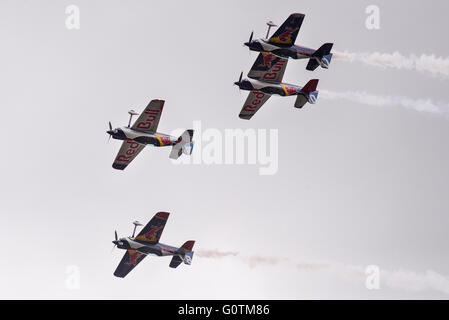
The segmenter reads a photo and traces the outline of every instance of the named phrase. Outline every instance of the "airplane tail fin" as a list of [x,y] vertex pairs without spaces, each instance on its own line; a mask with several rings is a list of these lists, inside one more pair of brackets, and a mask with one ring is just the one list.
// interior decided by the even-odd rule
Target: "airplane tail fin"
[[185,264],[190,265],[192,261],[194,252],[192,251],[195,241],[191,240],[190,240],[186,242],[177,250],[176,255],[174,255],[171,261],[169,266],[172,268],[177,268],[183,261],[184,263]]
[[307,65],[306,69],[312,71],[316,69],[319,65],[323,68],[327,69],[328,68],[331,61],[332,55],[330,52],[333,46],[333,43],[325,43],[318,49],[313,53]]
[[178,159],[182,154],[183,153],[190,156],[193,150],[194,143],[192,140],[194,132],[193,128],[188,130],[184,131],[184,132],[178,139],[178,140],[175,145],[173,145],[169,158],[174,159]]
[[303,87],[299,90],[297,98],[294,106],[297,108],[301,108],[308,102],[312,104],[316,102],[318,95],[317,87],[319,80],[317,79],[312,79]]

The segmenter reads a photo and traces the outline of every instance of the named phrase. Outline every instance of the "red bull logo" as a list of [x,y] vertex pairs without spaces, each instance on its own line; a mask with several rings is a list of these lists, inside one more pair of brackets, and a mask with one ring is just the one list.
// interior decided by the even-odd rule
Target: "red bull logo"
[[283,66],[286,62],[286,60],[284,59],[279,59],[279,61],[277,61],[270,71],[272,72],[268,72],[263,75],[263,79],[268,80],[272,80],[276,79],[277,76],[280,70],[281,71],[283,67]]
[[297,90],[297,88],[292,86],[284,85],[282,85],[282,89],[283,88],[285,93],[288,97],[288,95],[296,94]]
[[125,263],[129,265],[133,265],[136,266],[138,264],[139,260],[139,259],[142,255],[142,254],[135,250],[128,250],[129,257],[129,261],[125,262]]
[[287,27],[283,33],[278,36],[279,40],[283,42],[291,42],[291,37],[292,33],[293,33],[299,29],[297,28],[291,28]]
[[270,54],[262,53],[263,61],[263,66],[266,66],[271,67],[271,65],[275,57],[273,54]]
[[150,229],[149,231],[142,235],[137,237],[136,239],[138,240],[152,242],[157,241],[158,238],[157,235],[158,232],[163,229],[164,226],[163,225],[161,226],[155,226],[151,228]]
[[160,141],[162,146],[163,145],[170,144],[172,142],[170,138],[165,136],[158,136],[158,137]]
[[128,144],[128,148],[124,153],[117,156],[116,161],[119,162],[129,162],[133,157],[136,152],[138,152],[139,144],[133,140],[129,139],[126,139],[125,142],[126,143]]
[[254,90],[254,91],[251,92],[254,94],[254,98],[250,103],[250,104],[244,106],[242,111],[250,112],[252,113],[258,110],[262,102],[262,100],[265,96],[266,95],[262,92]]
[[144,120],[137,123],[137,129],[146,130],[148,130],[151,126],[153,122],[153,121],[157,119],[162,110],[162,105],[161,108],[157,110],[152,109],[146,110],[143,114],[146,116]]

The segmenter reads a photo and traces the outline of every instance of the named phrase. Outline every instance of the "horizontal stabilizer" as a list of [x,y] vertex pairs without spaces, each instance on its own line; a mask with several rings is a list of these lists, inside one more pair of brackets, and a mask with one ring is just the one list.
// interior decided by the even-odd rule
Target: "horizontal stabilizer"
[[318,95],[317,87],[319,80],[317,79],[312,79],[300,90],[295,102],[295,107],[297,108],[301,108],[308,102],[312,104],[316,102]]
[[184,131],[184,132],[178,139],[175,145],[173,145],[169,158],[177,160],[182,154],[183,153],[190,156],[193,150],[193,146],[194,144],[192,140],[194,132],[193,128],[188,130]]
[[333,45],[333,43],[326,43],[324,44],[311,55],[314,57],[320,57],[320,58],[326,55],[327,55],[331,52]]
[[187,241],[177,250],[176,255],[174,255],[171,261],[169,266],[172,268],[176,268],[177,267],[183,262],[188,265],[190,265],[192,261],[193,255],[193,251],[192,251],[195,241],[191,240],[190,240],[188,241]]
[[296,99],[294,106],[296,108],[301,108],[307,103],[307,99],[306,96],[299,94]]
[[312,54],[312,56],[309,61],[306,68],[307,70],[311,71],[315,70],[318,66],[320,66],[327,69],[329,66],[332,56],[330,52],[333,46],[333,43],[325,43],[318,49]]
[[306,70],[313,71],[320,65],[318,61],[314,58],[310,58],[308,63],[306,67]]
[[176,268],[182,263],[182,259],[178,256],[173,256],[173,257],[170,263],[169,267],[172,268]]

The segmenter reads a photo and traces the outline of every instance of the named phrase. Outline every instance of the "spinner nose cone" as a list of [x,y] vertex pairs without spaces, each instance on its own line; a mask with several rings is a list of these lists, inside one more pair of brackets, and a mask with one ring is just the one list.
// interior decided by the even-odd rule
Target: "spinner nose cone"
[[244,45],[248,47],[251,50],[253,50],[257,49],[257,44],[253,42],[245,42]]
[[108,130],[107,132],[108,134],[113,135],[114,134],[113,130]]
[[255,51],[259,51],[263,49],[260,43],[255,41],[249,41],[244,43],[244,46],[247,46],[250,50]]
[[118,240],[113,240],[112,243],[116,245],[118,245]]

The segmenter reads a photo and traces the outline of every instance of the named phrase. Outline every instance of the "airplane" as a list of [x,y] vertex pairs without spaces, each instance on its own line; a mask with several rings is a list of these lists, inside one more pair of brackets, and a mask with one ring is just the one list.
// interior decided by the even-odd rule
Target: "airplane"
[[325,43],[317,50],[301,46],[295,45],[295,41],[305,16],[304,14],[296,13],[290,15],[276,32],[268,39],[270,28],[276,25],[270,21],[267,23],[268,27],[268,31],[265,39],[259,39],[253,40],[253,31],[251,34],[248,42],[243,43],[252,51],[271,53],[281,58],[304,59],[310,59],[307,65],[306,69],[312,71],[316,69],[319,65],[323,68],[328,69],[332,56],[331,50],[334,43]]
[[133,221],[134,227],[133,235],[129,237],[118,238],[117,231],[115,233],[114,247],[127,250],[116,269],[113,276],[123,278],[141,262],[147,255],[168,256],[173,256],[169,265],[172,268],[177,268],[183,262],[188,265],[191,264],[194,252],[192,251],[195,241],[191,240],[187,241],[179,248],[166,245],[158,242],[162,233],[169,216],[169,212],[158,212],[140,232],[135,238],[135,233],[137,226],[143,226],[137,221]]
[[238,81],[234,83],[241,89],[250,91],[242,109],[239,115],[241,119],[249,120],[269,98],[271,95],[290,96],[297,95],[294,107],[301,108],[308,102],[312,104],[316,102],[318,95],[317,87],[319,79],[312,79],[303,87],[281,82],[289,59],[278,57],[271,53],[260,52],[248,75],[248,78],[242,79],[243,72],[241,73]]
[[157,147],[168,146],[173,146],[169,158],[176,159],[183,154],[191,155],[193,148],[193,144],[192,139],[194,131],[191,129],[187,130],[178,138],[165,134],[156,132],[165,101],[156,99],[151,101],[133,125],[131,126],[132,117],[139,114],[133,110],[129,111],[130,116],[128,126],[113,129],[110,121],[108,132],[110,138],[124,141],[112,165],[113,169],[124,170],[129,164],[140,152],[146,145],[152,145]]

